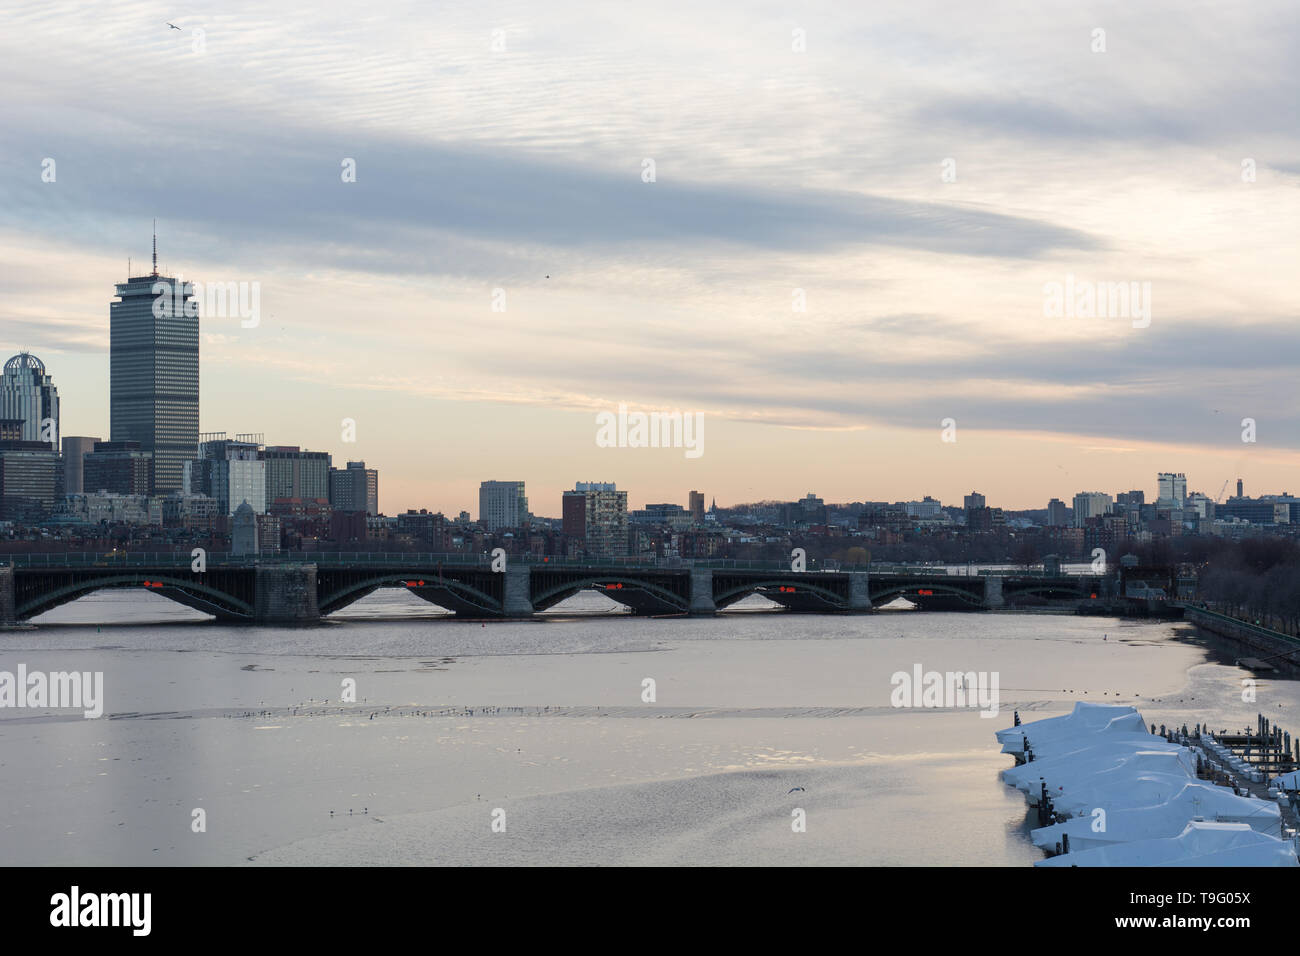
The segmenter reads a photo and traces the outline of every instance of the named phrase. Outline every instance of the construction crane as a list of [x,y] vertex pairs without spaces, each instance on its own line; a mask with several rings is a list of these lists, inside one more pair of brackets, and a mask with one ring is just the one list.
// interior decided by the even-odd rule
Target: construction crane
[[1218,495],[1215,500],[1216,504],[1220,502],[1227,487],[1231,479],[1227,479],[1223,484]]

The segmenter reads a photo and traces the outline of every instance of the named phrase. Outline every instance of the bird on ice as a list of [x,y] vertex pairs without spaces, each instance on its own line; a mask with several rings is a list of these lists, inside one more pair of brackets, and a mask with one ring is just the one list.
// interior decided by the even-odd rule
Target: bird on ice
[[806,792],[804,787],[800,786],[799,787],[795,787],[788,791],[788,793],[792,793],[798,791],[802,792]]
[[181,28],[167,21],[167,25],[172,29],[179,30],[180,32]]

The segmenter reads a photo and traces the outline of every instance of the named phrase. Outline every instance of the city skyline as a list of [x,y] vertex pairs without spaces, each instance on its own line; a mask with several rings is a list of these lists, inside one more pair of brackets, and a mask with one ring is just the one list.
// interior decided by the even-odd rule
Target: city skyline
[[[1287,6],[1266,4],[1251,18],[1169,4],[1134,11],[1109,3],[1078,11],[964,10],[919,3],[877,22],[829,7],[731,24],[726,8],[681,11],[696,29],[674,30],[627,12],[560,7],[545,16],[453,4],[433,27],[393,31],[389,17],[314,10],[310,24],[269,23],[234,6],[194,41],[195,18],[158,35],[153,12],[129,4],[102,30],[86,35],[60,5],[20,7],[25,43],[4,40],[8,143],[0,222],[6,340],[60,368],[65,435],[108,435],[105,290],[143,267],[157,214],[162,272],[196,282],[261,284],[260,320],[202,319],[201,431],[254,426],[274,440],[367,461],[384,472],[386,509],[470,510],[483,474],[524,474],[537,501],[557,500],[576,475],[608,475],[646,504],[704,487],[724,501],[799,497],[813,484],[827,500],[957,498],[974,486],[1014,510],[1090,488],[1136,487],[1173,464],[1206,494],[1243,475],[1251,487],[1289,490],[1300,463],[1290,247],[1300,202],[1294,98],[1260,77],[1284,76],[1298,30]],[[595,417],[624,405],[701,414],[708,427],[703,454],[597,445]],[[1049,287],[1145,289],[1130,318],[1051,317]],[[383,85],[355,72],[356,48],[382,65]],[[79,89],[76,100],[36,78],[52,68]],[[249,91],[286,82],[293,95],[246,102]],[[357,422],[357,444],[339,447],[342,419]],[[119,125],[120,103],[152,102]],[[951,31],[982,38],[954,52]],[[1257,422],[1257,441],[1242,443],[1243,419]],[[594,100],[602,122],[583,119]]]

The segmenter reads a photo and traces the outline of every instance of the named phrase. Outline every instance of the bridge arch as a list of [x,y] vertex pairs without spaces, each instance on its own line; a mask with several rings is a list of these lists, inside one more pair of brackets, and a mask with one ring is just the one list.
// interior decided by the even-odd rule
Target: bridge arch
[[105,589],[139,588],[155,593],[184,605],[220,618],[252,619],[254,608],[249,603],[222,590],[193,579],[163,575],[151,575],[148,580],[163,587],[146,587],[140,573],[92,577],[77,579],[49,590],[15,607],[15,617],[20,620],[31,618],[94,592]]
[[777,603],[784,603],[776,597],[763,593],[764,589],[785,587],[794,588],[793,594],[811,596],[837,609],[847,609],[848,603],[843,595],[828,588],[810,583],[810,579],[805,575],[744,582],[714,594],[714,602],[719,609],[729,606],[752,594],[758,594]]
[[[451,577],[423,577],[414,573],[385,572],[352,580],[330,592],[318,594],[318,604],[321,614],[328,614],[348,606],[382,587],[393,587],[405,590],[428,602],[460,614],[480,613],[485,616],[498,616],[503,612],[500,600],[471,585]],[[413,580],[424,581],[423,585],[412,586],[407,583]]]
[[[902,597],[917,605],[926,596],[945,595],[955,597],[973,608],[983,609],[987,608],[983,595],[983,584],[980,585],[980,593],[976,594],[972,588],[956,586],[936,581],[917,582],[913,581],[877,590],[870,590],[870,601],[873,606],[882,605],[897,597]],[[922,595],[919,591],[928,591],[931,595]]]
[[531,595],[532,606],[537,611],[543,611],[584,590],[596,590],[603,595],[640,613],[654,612],[672,614],[689,612],[689,600],[653,582],[633,576],[624,576],[615,572],[607,575],[585,576],[544,587]]

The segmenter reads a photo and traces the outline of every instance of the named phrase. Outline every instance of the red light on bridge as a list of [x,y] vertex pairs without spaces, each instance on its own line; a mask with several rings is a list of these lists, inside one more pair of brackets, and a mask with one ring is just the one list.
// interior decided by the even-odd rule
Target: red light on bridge
[[933,596],[934,591],[927,589],[918,589],[917,595],[922,596]]
[[425,580],[419,580],[417,581],[405,581],[404,583],[408,588],[421,587],[425,586]]
[[612,584],[606,584],[605,587],[606,590],[621,589],[624,585],[621,583],[614,583]]
[[1094,599],[1094,601],[1097,597],[1097,595],[1095,592],[1090,594],[1090,599]]
[[779,592],[784,593],[795,593],[796,588],[792,586],[779,586]]

